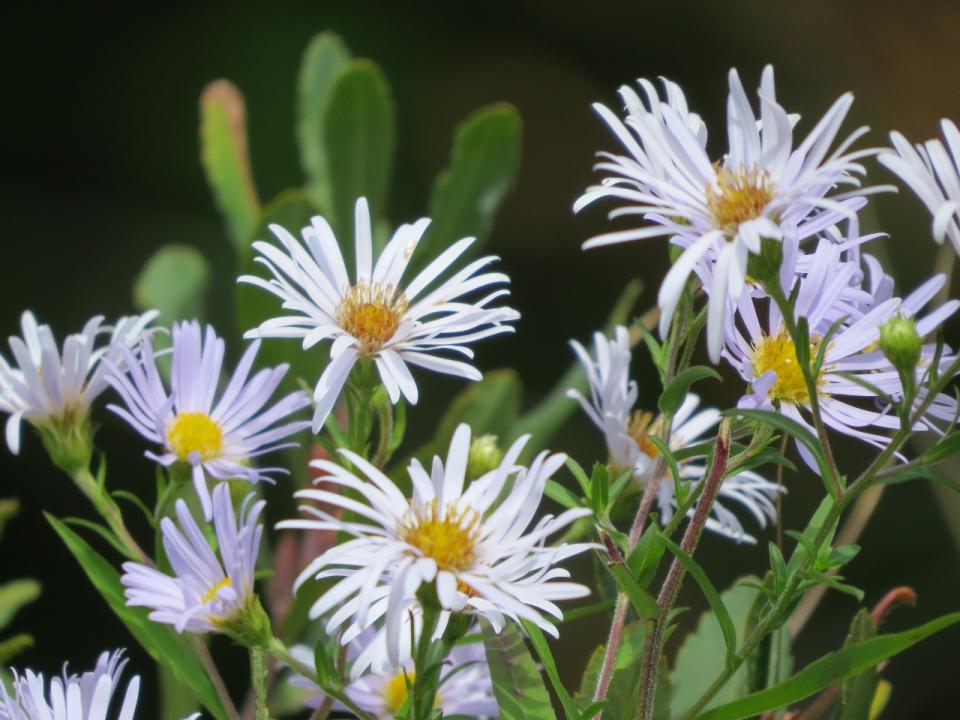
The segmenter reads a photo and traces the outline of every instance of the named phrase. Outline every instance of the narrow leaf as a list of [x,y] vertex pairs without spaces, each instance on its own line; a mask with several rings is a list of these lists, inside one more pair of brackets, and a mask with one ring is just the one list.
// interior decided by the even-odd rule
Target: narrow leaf
[[701,365],[686,368],[676,375],[673,379],[664,389],[658,401],[658,406],[662,413],[673,413],[679,408],[694,383],[706,378],[711,378],[719,381],[723,378],[711,367]]
[[498,634],[487,621],[481,619],[480,623],[495,697],[503,720],[555,720],[549,696],[539,672],[524,642],[523,637],[512,623],[507,623]]
[[15,579],[0,586],[0,628],[6,627],[21,608],[37,599],[40,595],[42,589],[40,583],[32,579]]
[[579,714],[572,698],[562,682],[556,663],[548,643],[541,630],[535,624],[523,619],[522,625],[538,657],[564,711],[567,720],[579,720]]

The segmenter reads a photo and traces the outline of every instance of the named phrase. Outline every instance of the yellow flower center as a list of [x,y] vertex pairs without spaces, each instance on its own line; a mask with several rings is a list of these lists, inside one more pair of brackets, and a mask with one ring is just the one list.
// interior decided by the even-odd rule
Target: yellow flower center
[[230,577],[226,577],[214,585],[200,598],[200,603],[205,604],[211,602],[217,597],[217,593],[222,589],[226,587],[232,587],[232,581]]
[[765,208],[775,196],[775,189],[766,170],[755,167],[733,170],[717,168],[716,185],[707,183],[706,192],[707,206],[715,221],[718,228],[730,234],[735,233],[740,224],[761,217]]
[[406,672],[401,670],[385,683],[382,691],[382,695],[386,708],[391,715],[396,713],[403,705],[406,701],[408,696],[408,681],[411,686],[414,682],[415,676],[413,672]]
[[440,517],[438,502],[434,499],[425,509],[411,512],[411,518],[400,527],[400,536],[404,541],[420,550],[424,555],[433,559],[442,570],[462,571],[470,567],[475,558],[475,547],[477,542],[481,517],[473,509],[460,510],[453,503],[446,504],[444,516]]
[[167,429],[167,440],[170,448],[180,460],[187,461],[193,453],[198,453],[203,461],[211,460],[221,455],[223,436],[221,428],[210,416],[201,412],[187,412],[179,414]]
[[[771,370],[776,373],[776,380],[768,393],[773,400],[794,403],[805,403],[809,401],[809,395],[803,372],[798,362],[794,343],[784,328],[775,335],[765,335],[753,345],[752,363],[754,376],[758,378]],[[819,350],[821,340],[820,336],[815,336],[810,343],[810,358],[814,358]],[[820,375],[817,379],[817,386],[822,385],[823,368],[821,368]]]
[[361,282],[349,288],[341,300],[336,312],[338,324],[360,342],[362,351],[368,355],[376,353],[393,337],[409,305],[405,295],[389,285],[385,286],[367,282]]
[[627,431],[628,435],[634,439],[642,452],[650,458],[657,458],[660,454],[658,447],[650,440],[650,436],[660,433],[660,418],[654,419],[653,413],[646,411],[635,411],[628,424]]

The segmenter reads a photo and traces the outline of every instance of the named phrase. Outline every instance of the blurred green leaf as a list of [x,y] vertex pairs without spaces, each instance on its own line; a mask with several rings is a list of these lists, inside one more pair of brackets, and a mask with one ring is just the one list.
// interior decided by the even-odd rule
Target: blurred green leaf
[[960,452],[960,431],[943,437],[931,448],[924,453],[923,457],[923,461],[928,464],[935,464],[951,456]]
[[784,682],[776,686],[727,703],[696,716],[696,720],[738,720],[759,715],[769,710],[781,708],[810,696],[834,683],[859,674],[930,636],[960,622],[960,612],[955,612],[938,618],[914,629],[898,633],[884,634],[828,654],[813,662]]
[[307,188],[311,198],[322,214],[328,215],[332,213],[332,192],[327,150],[324,138],[324,120],[335,78],[351,57],[350,51],[339,36],[331,32],[322,32],[313,38],[305,51],[298,80],[297,131],[301,163],[307,178]]
[[[744,681],[742,695],[764,689],[780,682],[793,671],[790,631],[785,624],[766,636],[755,651],[747,658],[745,664],[747,671]],[[742,632],[743,637],[749,636],[769,609],[769,599],[766,592],[760,591],[756,595],[747,617]],[[763,583],[764,590],[772,591],[774,581],[772,572],[768,572]]]
[[12,518],[18,514],[20,508],[19,501],[15,498],[5,498],[0,500],[0,538],[2,538],[6,525]]
[[217,205],[225,219],[230,237],[236,250],[243,250],[248,244],[259,214],[259,203],[251,172],[248,151],[244,100],[238,89],[230,81],[218,80],[207,85],[200,97],[200,128],[201,160]]
[[[635,621],[624,626],[614,666],[615,671],[624,669],[639,665],[642,656],[646,632],[646,623],[639,621]],[[586,707],[594,696],[602,666],[602,662],[605,652],[605,646],[600,645],[592,653],[582,676],[579,690],[575,696],[575,702],[582,708]]]
[[487,622],[481,619],[480,624],[495,697],[503,720],[555,720],[550,699],[538,669],[527,648],[522,635],[513,623],[507,622],[499,634]]
[[467,256],[478,254],[488,238],[497,211],[503,199],[512,187],[520,162],[522,122],[516,108],[506,103],[497,103],[475,111],[456,128],[452,146],[449,166],[436,177],[431,194],[429,212],[432,221],[423,238],[413,259],[413,271],[419,269],[459,239],[470,236],[477,239],[467,252]]
[[[354,60],[343,65],[333,82],[321,122],[328,167],[332,202],[332,223],[342,248],[352,248],[354,233],[354,209],[357,198],[367,197],[374,224],[383,217],[395,139],[395,121],[393,104],[386,79],[378,66],[368,60]],[[344,255],[352,257],[352,252]]]
[[[843,682],[841,690],[841,708],[837,720],[869,720],[871,707],[880,679],[875,665],[860,674],[849,678]],[[862,609],[855,615],[843,647],[848,648],[877,636],[877,629],[868,610]]]
[[7,626],[21,608],[32,602],[40,596],[42,589],[40,583],[32,579],[15,579],[0,586],[0,629]]
[[27,634],[19,634],[0,642],[0,665],[6,666],[13,658],[34,646],[35,642],[33,637]]
[[133,292],[135,305],[142,310],[157,309],[161,312],[157,324],[168,325],[177,320],[198,318],[203,316],[204,300],[209,278],[209,269],[207,261],[199,251],[189,246],[171,244],[160,248],[147,262],[135,282]]
[[674,413],[684,401],[691,386],[698,381],[708,378],[720,381],[721,377],[714,369],[707,366],[698,365],[686,368],[676,375],[663,391],[658,402],[659,409],[664,413]]
[[607,567],[619,590],[627,596],[640,619],[658,618],[659,610],[656,601],[638,582],[630,572],[625,562],[621,561],[608,561]]
[[561,680],[558,668],[546,638],[540,628],[529,621],[523,619],[521,623],[547,675],[568,720],[579,720],[579,714],[572,698]]
[[185,684],[218,720],[229,720],[229,715],[197,655],[196,651],[185,637],[177,635],[172,627],[149,620],[147,608],[127,606],[119,575],[112,565],[100,555],[84,540],[64,524],[49,514],[45,514],[48,521],[61,538],[93,584],[134,637],[154,660],[170,669],[177,679]]

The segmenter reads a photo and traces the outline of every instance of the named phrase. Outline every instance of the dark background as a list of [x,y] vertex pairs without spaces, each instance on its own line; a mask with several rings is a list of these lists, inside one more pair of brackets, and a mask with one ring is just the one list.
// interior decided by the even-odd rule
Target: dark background
[[[763,64],[775,64],[780,102],[804,116],[803,133],[842,91],[858,95],[845,131],[870,123],[869,143],[884,144],[888,128],[899,128],[915,141],[932,137],[939,117],[960,118],[960,6],[954,2],[623,3],[595,0],[589,3],[489,2],[465,12],[428,4],[319,3],[126,8],[19,9],[3,21],[0,195],[4,217],[0,333],[19,333],[19,313],[30,307],[62,337],[97,312],[112,317],[131,311],[132,278],[154,250],[168,241],[196,245],[212,262],[215,294],[225,298],[235,276],[225,234],[198,165],[197,98],[205,83],[224,76],[246,94],[253,170],[262,200],[302,181],[293,134],[295,79],[302,51],[313,33],[330,28],[341,34],[355,54],[376,59],[391,82],[399,123],[390,216],[395,224],[422,215],[433,175],[446,164],[452,127],[472,109],[500,99],[517,104],[525,125],[520,177],[496,224],[491,243],[513,280],[514,304],[523,314],[516,336],[489,342],[478,354],[483,367],[514,366],[524,378],[527,405],[542,395],[570,362],[567,338],[584,338],[599,325],[626,280],[638,276],[647,283],[641,306],[652,304],[667,261],[661,242],[635,243],[583,255],[578,244],[607,225],[601,209],[572,217],[570,204],[591,179],[592,153],[615,145],[588,106],[594,100],[617,105],[616,88],[638,77],[666,76],[679,82],[712,131],[711,144],[720,153],[727,69],[737,65],[748,89],[756,87]],[[19,615],[11,630],[33,633],[38,643],[16,663],[55,673],[65,659],[85,670],[101,649],[128,645],[135,670],[145,675],[141,718],[152,718],[155,684],[148,661],[109,612],[41,517],[42,509],[60,516],[90,513],[78,491],[47,465],[37,438],[27,431],[19,459],[0,450],[0,496],[19,496],[24,508],[0,546],[0,580],[32,575],[44,582],[44,597]],[[920,594],[917,608],[896,612],[887,629],[911,627],[959,606],[957,554],[950,532],[960,521],[928,487],[912,483],[890,489],[862,539],[864,552],[849,568],[849,581],[866,588],[869,605],[895,585],[910,585]],[[960,637],[955,628],[907,652],[884,672],[895,688],[886,718],[954,717],[960,699],[954,650]],[[930,271],[936,246],[929,239],[929,218],[911,195],[878,198],[872,224],[891,233],[887,248],[900,283],[909,288]],[[98,443],[110,458],[110,485],[151,492],[153,469],[137,436],[101,410]],[[830,593],[795,649],[802,662],[840,644],[857,603],[849,597]],[[717,585],[766,566],[765,535],[759,548],[738,547],[712,537],[704,541],[701,561],[716,570]],[[593,620],[566,626],[559,659],[573,679],[604,630]],[[600,439],[579,415],[556,444],[587,463],[603,452]],[[791,479],[786,527],[801,527],[816,501],[817,483],[807,476]],[[426,425],[457,385],[424,378],[424,402],[411,417]],[[652,406],[659,391],[646,364],[637,362],[642,402]],[[839,442],[841,462],[853,467],[865,457],[857,444]],[[243,680],[241,658],[223,646],[233,680]],[[719,402],[734,402],[742,386],[732,380],[719,389]],[[210,320],[228,324],[230,307],[224,301],[210,308]],[[688,586],[679,604],[701,608],[701,596]],[[884,170],[872,165],[875,182],[891,180]]]

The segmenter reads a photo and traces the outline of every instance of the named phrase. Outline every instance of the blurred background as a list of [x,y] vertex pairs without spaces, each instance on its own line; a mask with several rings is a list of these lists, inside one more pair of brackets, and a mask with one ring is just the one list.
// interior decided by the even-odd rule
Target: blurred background
[[[600,325],[625,283],[636,276],[646,284],[637,312],[651,305],[668,259],[664,243],[636,243],[583,254],[579,243],[607,226],[603,210],[595,207],[574,218],[570,204],[592,180],[593,152],[616,146],[589,106],[595,100],[618,106],[617,87],[638,77],[665,76],[679,82],[712,131],[711,144],[720,153],[727,70],[736,65],[748,89],[756,87],[763,64],[774,63],[780,102],[803,117],[802,134],[844,90],[857,94],[846,132],[864,123],[874,128],[865,142],[882,145],[892,127],[916,141],[934,136],[941,116],[960,120],[960,4],[951,1],[754,3],[748,2],[486,2],[468,10],[435,4],[368,3],[355,1],[265,5],[207,4],[102,10],[86,4],[56,11],[40,5],[18,9],[2,24],[5,110],[0,115],[0,195],[6,224],[0,288],[0,335],[19,334],[19,314],[29,307],[61,337],[97,313],[115,317],[133,310],[130,285],[146,259],[162,244],[176,242],[197,246],[211,262],[213,282],[209,321],[229,327],[234,269],[225,230],[204,180],[198,151],[198,97],[205,84],[220,77],[233,80],[246,96],[253,172],[263,201],[303,180],[293,135],[296,74],[305,45],[319,30],[336,30],[356,55],[378,61],[390,81],[399,123],[388,216],[397,224],[423,215],[432,178],[447,162],[452,127],[475,108],[502,99],[517,105],[524,123],[523,153],[518,181],[497,220],[489,248],[502,257],[522,319],[515,336],[491,340],[477,352],[483,368],[515,367],[523,378],[525,407],[542,397],[570,363],[569,338],[585,339]],[[32,633],[38,642],[16,664],[55,673],[64,659],[85,670],[103,648],[126,646],[145,683],[140,718],[151,718],[156,689],[149,661],[107,609],[41,515],[91,515],[78,491],[46,463],[39,440],[27,431],[20,458],[0,451],[0,497],[18,496],[24,508],[0,545],[0,581],[28,575],[41,579],[44,595],[17,617],[12,630]],[[848,568],[848,581],[866,589],[869,606],[895,585],[908,585],[919,593],[918,607],[895,612],[885,629],[908,628],[960,606],[957,544],[960,515],[926,485],[914,483],[889,488],[861,541],[866,550]],[[895,688],[885,718],[955,717],[960,698],[955,657],[960,635],[955,628],[895,658],[883,674]],[[912,194],[875,199],[868,225],[891,234],[885,246],[902,289],[911,287],[930,272],[936,248],[929,238],[930,219]],[[98,445],[110,456],[110,485],[151,493],[154,471],[137,436],[101,409]],[[794,648],[801,663],[842,644],[856,601],[831,592]],[[718,586],[766,567],[766,535],[751,549],[708,536],[700,551]],[[569,625],[557,652],[573,684],[604,629],[599,617]],[[555,443],[586,464],[603,455],[601,439],[579,414]],[[786,527],[803,526],[820,491],[812,479],[787,477]],[[430,378],[410,422],[430,423],[459,385]],[[641,401],[652,407],[659,391],[648,363],[637,361]],[[695,588],[687,587],[678,605],[687,605],[686,628],[704,605]],[[702,388],[730,404],[743,388],[732,381]],[[853,467],[866,456],[857,444],[840,442],[840,461]],[[243,659],[223,645],[232,680],[244,682]],[[881,167],[870,165],[874,183],[893,180]]]

